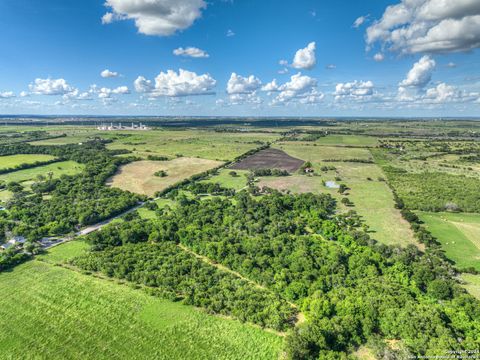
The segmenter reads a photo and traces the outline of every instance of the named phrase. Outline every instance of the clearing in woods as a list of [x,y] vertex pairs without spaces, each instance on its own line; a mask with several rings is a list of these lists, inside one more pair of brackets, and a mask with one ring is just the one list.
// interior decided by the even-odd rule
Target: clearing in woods
[[22,170],[20,170],[0,175],[0,181],[11,182],[9,181],[22,182],[31,180],[35,180],[38,175],[42,175],[48,178],[48,174],[51,173],[53,178],[58,178],[62,175],[74,175],[80,173],[84,169],[84,165],[73,161],[64,161]]
[[260,151],[246,158],[231,166],[231,169],[245,170],[260,169],[275,169],[286,170],[290,172],[296,172],[304,163],[304,161],[289,155],[283,151],[278,149],[269,148]]
[[17,155],[0,156],[0,170],[14,168],[17,166],[25,164],[33,164],[37,162],[42,162],[49,161],[55,159],[55,157],[50,155],[38,154],[21,154]]
[[[193,307],[156,298],[117,281],[96,278],[56,265],[85,251],[85,244],[74,241],[53,248],[39,260],[30,261],[17,267],[12,271],[0,274],[0,291],[3,295],[0,300],[0,352],[5,359],[34,358],[63,359],[67,358],[124,359],[144,358],[169,360],[218,358],[225,359],[278,359],[283,339],[277,335],[238,321],[209,315]],[[25,349],[29,350],[30,357],[26,356]]]
[[[213,168],[220,166],[223,162],[212,160],[193,158],[182,157],[167,161],[136,161],[123,166],[118,170],[117,174],[107,181],[107,185],[140,194],[152,196],[158,191],[162,190],[192,176],[206,171]],[[156,177],[155,173],[162,170],[168,174],[164,177]]]

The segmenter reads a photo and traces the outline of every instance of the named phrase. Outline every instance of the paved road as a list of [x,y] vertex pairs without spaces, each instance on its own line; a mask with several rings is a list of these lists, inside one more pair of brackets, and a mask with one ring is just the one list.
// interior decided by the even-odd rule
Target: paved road
[[[127,214],[137,210],[137,209],[141,207],[146,203],[141,203],[129,209],[118,215],[111,218],[90,226],[84,228],[75,233],[74,237],[67,237],[65,236],[45,238],[41,243],[41,247],[44,249],[48,249],[61,244],[72,240],[78,236],[86,235],[99,230],[113,221]],[[155,201],[155,199],[151,201]]]

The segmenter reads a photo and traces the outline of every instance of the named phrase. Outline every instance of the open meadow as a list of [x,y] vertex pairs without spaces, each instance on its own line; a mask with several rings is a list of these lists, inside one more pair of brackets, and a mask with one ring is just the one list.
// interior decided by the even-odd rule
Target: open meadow
[[220,169],[217,174],[212,176],[208,179],[201,181],[208,183],[217,183],[224,187],[234,189],[237,191],[247,188],[247,176],[250,172],[246,170],[233,170],[229,168],[224,169]]
[[[139,161],[127,164],[121,167],[116,175],[107,182],[108,185],[139,194],[152,196],[157,192],[188,178],[195,174],[201,173],[218,166],[222,164],[222,162],[211,160],[196,158],[181,157],[168,161]],[[154,174],[163,170],[166,174],[163,178]]]
[[12,172],[0,175],[0,181],[11,182],[9,181],[22,182],[35,180],[37,176],[41,175],[48,178],[50,173],[53,178],[58,178],[63,175],[74,175],[80,173],[84,167],[84,165],[77,163],[73,161],[64,161],[36,167]]
[[[167,360],[184,359],[277,359],[282,345],[282,338],[253,326],[224,318],[209,315],[195,308],[156,298],[123,284],[82,274],[72,270],[54,265],[81,253],[85,248],[84,244],[73,242],[53,248],[48,255],[22,265],[10,272],[0,274],[0,291],[3,295],[0,300],[0,352],[5,359],[35,359],[39,358],[58,359],[84,359],[88,358],[103,359],[163,359]],[[27,355],[24,349],[30,349]]]
[[418,214],[421,220],[425,223],[427,228],[438,240],[441,244],[448,258],[453,259],[460,269],[472,267],[480,272],[480,214],[452,213],[435,213],[419,212]]
[[56,158],[50,155],[36,154],[19,154],[21,155],[0,156],[0,170],[11,169],[16,167],[20,165],[29,164],[33,164],[37,162],[44,162],[52,160]]

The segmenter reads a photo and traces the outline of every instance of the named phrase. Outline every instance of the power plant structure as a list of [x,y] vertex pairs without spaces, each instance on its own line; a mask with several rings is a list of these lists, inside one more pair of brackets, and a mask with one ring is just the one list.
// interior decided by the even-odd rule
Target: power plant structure
[[97,127],[97,130],[104,131],[117,131],[121,130],[126,131],[146,131],[151,130],[151,128],[141,123],[139,124],[131,123],[131,126],[123,126],[121,122],[116,125],[115,126],[113,122],[109,124],[111,125],[105,124],[103,124]]

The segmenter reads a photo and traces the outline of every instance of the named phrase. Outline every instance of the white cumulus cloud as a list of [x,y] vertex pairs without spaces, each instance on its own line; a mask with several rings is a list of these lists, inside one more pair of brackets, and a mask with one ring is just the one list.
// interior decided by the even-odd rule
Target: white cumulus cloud
[[261,89],[262,91],[271,92],[279,91],[279,86],[276,79],[273,79],[272,81],[264,85]]
[[32,93],[40,95],[64,95],[75,91],[75,88],[68,84],[66,80],[61,78],[59,79],[53,79],[49,78],[45,79],[37,78],[33,83],[29,85],[29,88]]
[[364,97],[371,97],[374,93],[374,85],[372,81],[358,81],[356,80],[352,82],[342,83],[337,83],[334,94],[336,100],[339,100],[347,98],[357,100],[361,100],[366,98]]
[[179,56],[189,57],[196,58],[208,58],[209,54],[203,50],[195,47],[191,47],[183,48],[182,47],[175,49],[173,52],[174,55]]
[[169,70],[166,72],[161,72],[155,79],[155,84],[151,81],[140,75],[134,82],[135,90],[140,93],[146,93],[153,97],[159,97],[163,96],[168,97],[178,97],[194,95],[205,95],[214,94],[213,90],[216,84],[216,80],[208,74],[197,75],[195,72],[188,71],[180,68],[179,71]]
[[376,21],[367,29],[366,36],[367,45],[370,47],[379,42],[382,47],[386,47],[393,51],[404,53],[445,53],[471,50],[480,47],[480,0],[403,0],[399,3],[387,7],[381,19]]
[[383,54],[381,53],[376,53],[373,58],[374,60],[378,62],[382,62],[385,58]]
[[430,57],[426,55],[422,57],[419,61],[415,63],[408,73],[405,79],[400,82],[399,86],[404,87],[416,87],[421,88],[425,86],[429,83],[431,79],[432,73],[436,66],[436,62]]
[[290,81],[278,86],[274,80],[270,84],[272,89],[277,86],[278,95],[273,99],[272,103],[273,105],[286,104],[293,101],[306,102],[308,98],[310,103],[314,100],[320,101],[324,95],[316,90],[317,80],[311,77],[298,73],[290,77]]
[[357,28],[364,24],[368,18],[368,14],[367,16],[361,16],[357,18],[354,22],[352,26],[355,28]]
[[427,89],[425,95],[425,99],[429,100],[435,103],[458,102],[465,102],[474,101],[479,98],[480,94],[473,92],[468,92],[464,90],[460,90],[453,86],[449,85],[445,83],[440,83],[435,87]]
[[11,91],[3,91],[5,92],[0,92],[0,98],[3,99],[11,98],[15,97],[15,94]]
[[247,77],[243,77],[234,73],[232,73],[230,78],[227,84],[227,88],[226,90],[229,95],[236,94],[246,94],[251,93],[259,89],[262,83],[258,78],[253,75]]
[[98,97],[102,99],[104,99],[111,98],[112,94],[121,95],[125,95],[130,93],[129,87],[125,86],[121,86],[116,88],[112,89],[104,87],[99,89],[98,92]]
[[111,71],[108,69],[106,69],[102,71],[100,75],[104,78],[112,78],[120,76],[118,72]]
[[316,64],[316,53],[315,55],[316,47],[316,42],[312,42],[308,44],[306,48],[300,49],[296,52],[292,63],[292,67],[299,69],[306,69],[308,70],[314,68]]
[[105,5],[111,10],[105,14],[102,19],[102,23],[108,24],[114,21],[127,20],[133,20],[140,33],[147,35],[169,36],[178,31],[189,28],[197,19],[201,17],[202,11],[208,4],[203,0],[106,0]]

